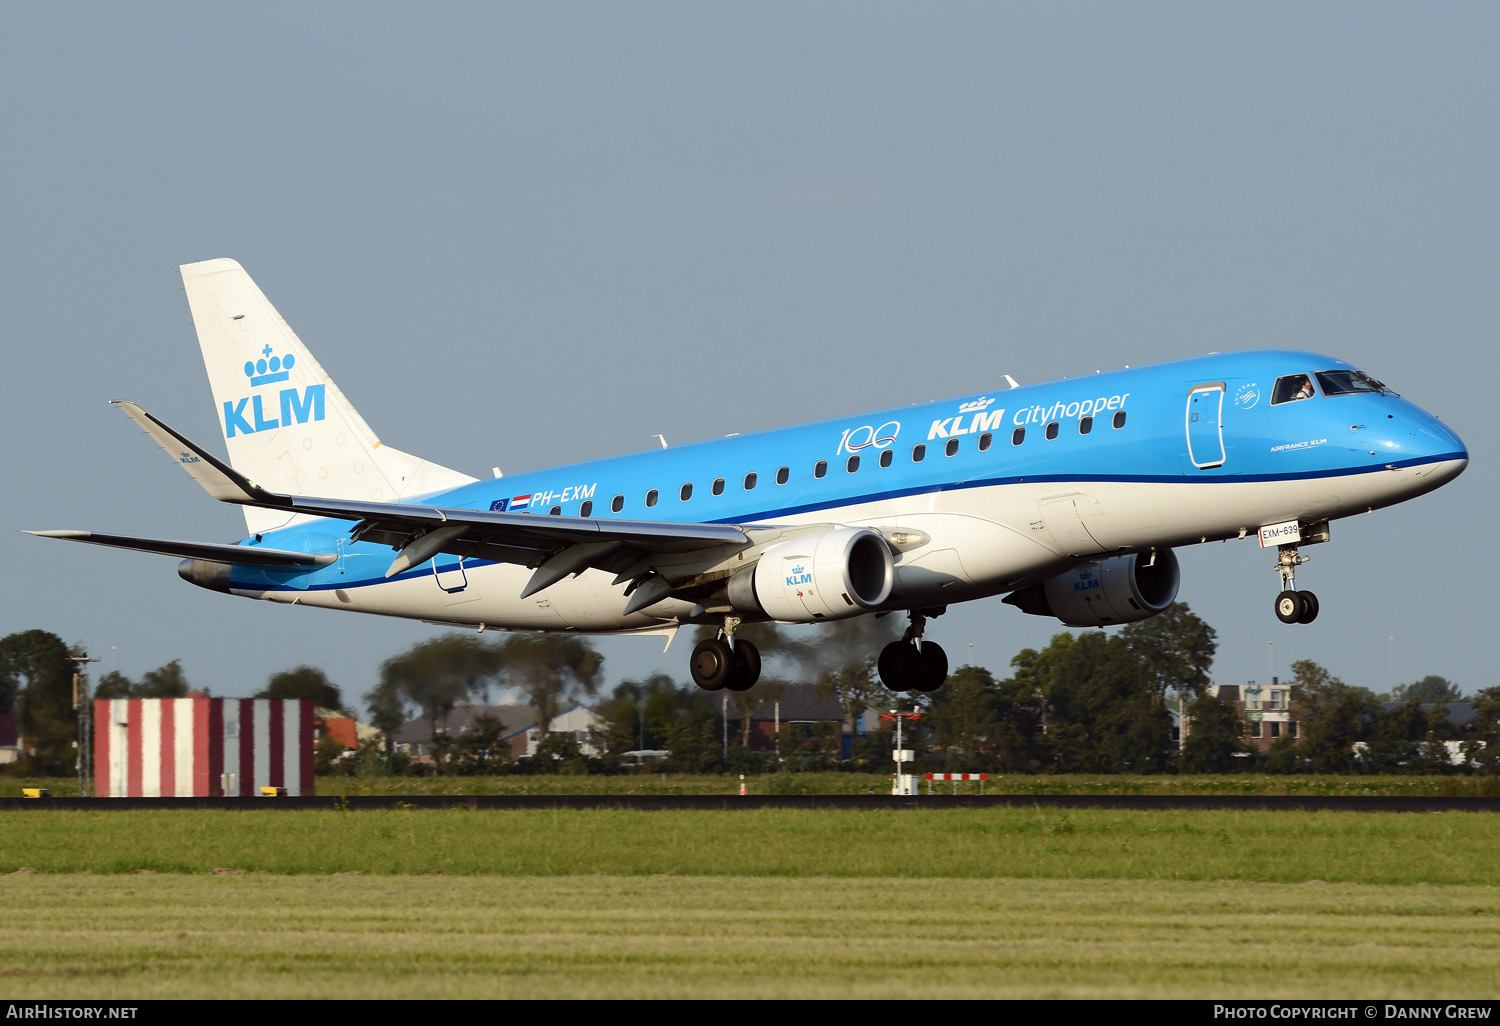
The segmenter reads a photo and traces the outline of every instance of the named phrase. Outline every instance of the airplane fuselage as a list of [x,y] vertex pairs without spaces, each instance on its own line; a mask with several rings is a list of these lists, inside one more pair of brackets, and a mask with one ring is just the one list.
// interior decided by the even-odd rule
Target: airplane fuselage
[[[871,528],[894,541],[895,582],[883,609],[916,609],[1002,594],[1042,581],[1089,560],[1249,535],[1270,524],[1320,522],[1370,511],[1426,492],[1457,476],[1468,460],[1463,442],[1432,415],[1387,390],[1366,390],[1274,402],[1272,391],[1288,377],[1354,369],[1331,357],[1296,351],[1268,350],[1215,355],[967,396],[478,481],[406,502],[460,510],[524,512],[537,516],[752,525],[839,524]],[[329,566],[282,570],[237,565],[199,583],[248,597],[497,629],[606,632],[659,630],[702,617],[701,607],[675,597],[626,615],[625,584],[594,568],[521,599],[531,568],[441,554],[387,579],[391,546],[352,539],[347,521],[312,519],[264,531],[241,544],[337,555]]]

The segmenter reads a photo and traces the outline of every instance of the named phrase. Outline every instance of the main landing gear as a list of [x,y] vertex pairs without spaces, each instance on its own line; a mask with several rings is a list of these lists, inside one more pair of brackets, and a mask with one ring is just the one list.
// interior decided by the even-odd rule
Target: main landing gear
[[900,641],[892,642],[883,649],[878,660],[878,672],[882,682],[890,691],[935,692],[945,682],[948,672],[948,660],[945,652],[937,643],[922,641],[927,616],[915,610],[910,613],[911,624]]
[[739,617],[727,617],[718,637],[700,642],[694,649],[690,659],[690,673],[695,684],[703,690],[714,691],[725,689],[738,692],[748,691],[757,682],[761,671],[761,659],[757,647],[748,641],[734,639],[733,635],[740,622]]
[[1287,624],[1297,623],[1308,624],[1315,620],[1319,611],[1319,604],[1316,594],[1296,591],[1294,578],[1296,567],[1309,558],[1299,555],[1297,544],[1278,546],[1278,561],[1276,567],[1282,583],[1282,589],[1275,601],[1275,611],[1278,619]]

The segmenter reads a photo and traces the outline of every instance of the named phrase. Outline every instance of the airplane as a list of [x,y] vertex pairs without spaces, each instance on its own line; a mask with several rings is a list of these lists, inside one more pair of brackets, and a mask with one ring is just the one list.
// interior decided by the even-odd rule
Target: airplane
[[1283,623],[1310,623],[1320,612],[1315,594],[1295,587],[1301,547],[1330,540],[1330,522],[1414,498],[1453,480],[1468,464],[1466,445],[1439,420],[1356,367],[1327,355],[1289,350],[1237,351],[1020,387],[1006,374],[1004,387],[954,398],[481,480],[384,445],[237,261],[218,258],[180,268],[227,451],[227,463],[130,401],[117,404],[215,499],[243,506],[249,536],[231,545],[55,530],[32,534],[176,556],[185,581],[230,595],[485,630],[669,635],[690,624],[717,627],[688,660],[693,681],[703,690],[747,690],[759,679],[761,655],[735,631],[746,622],[816,623],[867,614],[905,613],[910,625],[878,657],[880,679],[891,691],[933,691],[947,677],[948,659],[925,627],[952,604],[1006,594],[1005,603],[1075,628],[1146,620],[1173,603],[1181,580],[1174,547],[1249,537],[1277,550],[1275,614]]

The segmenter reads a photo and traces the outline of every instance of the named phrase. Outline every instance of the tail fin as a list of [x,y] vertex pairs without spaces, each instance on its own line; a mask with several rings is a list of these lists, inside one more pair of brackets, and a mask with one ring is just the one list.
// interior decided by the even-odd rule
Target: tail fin
[[[286,494],[393,502],[471,482],[474,478],[383,445],[242,267],[231,259],[218,259],[181,266],[181,272],[232,468],[269,490]],[[244,510],[249,531],[256,534],[302,519],[280,511],[246,506]]]

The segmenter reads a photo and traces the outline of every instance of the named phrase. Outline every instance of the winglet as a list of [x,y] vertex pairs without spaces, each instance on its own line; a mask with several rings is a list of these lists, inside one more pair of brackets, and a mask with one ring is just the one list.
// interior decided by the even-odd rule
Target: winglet
[[213,455],[145,411],[132,401],[114,401],[116,405],[141,427],[214,498],[225,502],[266,506],[291,505],[284,497],[266,491],[225,464]]

